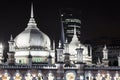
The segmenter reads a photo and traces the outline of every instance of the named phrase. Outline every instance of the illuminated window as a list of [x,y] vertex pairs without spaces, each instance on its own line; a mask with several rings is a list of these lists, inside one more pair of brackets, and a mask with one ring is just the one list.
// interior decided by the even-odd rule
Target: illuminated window
[[114,79],[115,80],[120,80],[120,77],[118,72],[116,72]]
[[88,80],[93,80],[93,77],[90,71],[88,74],[88,78],[87,76]]
[[75,80],[75,74],[71,72],[69,73],[67,73],[66,76],[66,80]]
[[105,77],[105,80],[111,80],[111,77],[109,73],[107,73]]
[[3,77],[2,75],[2,80],[10,80],[10,75],[9,77],[8,73],[4,73]]
[[14,78],[14,80],[22,80],[22,78],[20,74],[18,73],[17,72]]
[[99,72],[96,77],[96,80],[102,80],[102,76]]
[[49,73],[48,76],[48,80],[54,80],[54,77],[52,73]]
[[32,80],[33,77],[32,76],[30,73],[27,73],[26,77],[25,75],[25,80]]
[[38,73],[37,80],[43,80],[43,75],[40,73]]

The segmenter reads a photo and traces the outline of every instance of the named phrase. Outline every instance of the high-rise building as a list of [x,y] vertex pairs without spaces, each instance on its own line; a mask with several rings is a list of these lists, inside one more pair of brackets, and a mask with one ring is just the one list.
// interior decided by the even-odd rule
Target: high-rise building
[[61,11],[62,13],[61,17],[62,15],[63,24],[64,28],[65,36],[66,37],[68,38],[68,42],[70,42],[74,34],[74,27],[76,27],[76,33],[79,39],[80,37],[80,32],[81,34],[80,30],[81,26],[81,21],[79,15],[80,17],[80,12],[74,9],[70,8],[66,9],[65,9]]

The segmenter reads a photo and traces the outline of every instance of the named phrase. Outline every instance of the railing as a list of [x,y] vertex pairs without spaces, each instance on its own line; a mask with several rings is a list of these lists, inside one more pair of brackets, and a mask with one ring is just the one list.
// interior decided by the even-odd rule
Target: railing
[[55,65],[30,65],[32,66],[28,65],[0,65],[0,69],[31,69],[31,68],[35,69],[33,68],[38,69],[57,69],[57,66]]
[[62,67],[65,69],[78,69],[78,67],[74,66],[76,67]]
[[120,67],[118,66],[112,66],[106,67],[102,66],[96,67],[90,67],[92,66],[88,67],[90,66],[86,67],[83,69],[88,70],[120,70]]

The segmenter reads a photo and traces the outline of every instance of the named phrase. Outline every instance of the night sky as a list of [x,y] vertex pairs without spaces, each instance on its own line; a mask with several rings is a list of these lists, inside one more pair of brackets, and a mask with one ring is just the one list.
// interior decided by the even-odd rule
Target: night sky
[[[85,40],[103,36],[112,37],[120,37],[120,5],[116,2],[93,2],[83,1],[83,0],[79,2],[71,1],[67,1],[45,2],[41,2],[41,0],[35,0],[33,1],[34,7],[34,11],[35,19],[40,30],[47,34],[52,39],[59,39],[60,37],[60,16],[59,11],[60,9],[69,8],[74,8],[81,12],[81,17],[82,22],[81,31],[81,40]],[[30,16],[31,1],[29,0],[10,0],[0,1],[0,41],[4,42],[8,43],[7,42],[9,39],[11,34],[12,34],[14,38],[27,27],[27,24],[29,20]]]

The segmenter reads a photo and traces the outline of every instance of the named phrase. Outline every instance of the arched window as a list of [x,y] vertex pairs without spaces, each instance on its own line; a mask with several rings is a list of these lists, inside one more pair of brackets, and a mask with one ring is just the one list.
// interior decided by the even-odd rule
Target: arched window
[[28,72],[25,76],[25,80],[32,80],[33,77],[32,76],[30,72]]
[[14,75],[14,80],[21,80],[22,78],[20,74],[18,73],[16,73],[15,77]]
[[102,76],[98,71],[97,77],[96,75],[96,80],[102,80]]
[[66,73],[66,80],[75,80],[75,74],[71,72],[67,72],[69,73]]
[[2,76],[1,79],[4,80],[10,80],[10,74],[6,71],[5,71]]
[[91,72],[89,71],[87,76],[88,80],[93,80],[93,77]]
[[16,72],[13,78],[15,80],[22,80],[22,77],[20,73],[18,72],[20,71],[16,71]]
[[38,73],[37,78],[37,80],[43,80],[43,75],[40,73]]
[[48,80],[55,80],[55,79],[54,75],[50,72],[49,74],[48,72],[48,78],[47,76]]
[[114,77],[114,80],[120,80],[120,77],[118,72],[117,71]]
[[109,73],[107,71],[106,77],[105,75],[105,80],[111,80],[111,77]]

